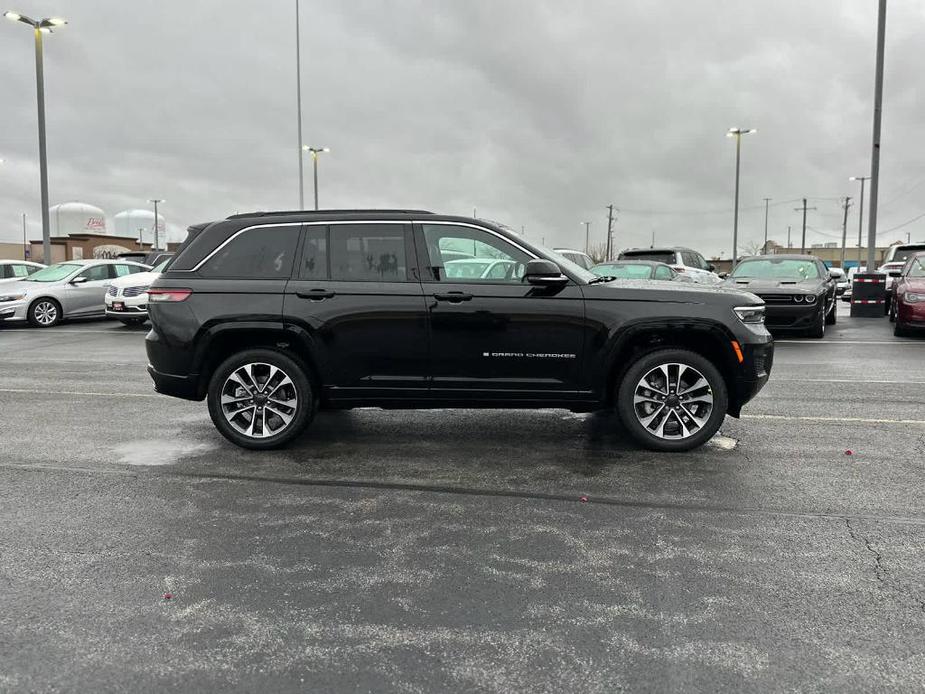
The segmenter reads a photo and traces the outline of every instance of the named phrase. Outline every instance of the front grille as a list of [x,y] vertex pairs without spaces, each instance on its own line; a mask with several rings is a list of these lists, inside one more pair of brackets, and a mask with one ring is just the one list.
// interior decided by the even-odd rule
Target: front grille
[[113,297],[118,295],[118,287],[114,286],[110,286],[108,289],[108,295]]
[[149,287],[145,286],[136,286],[124,289],[123,294],[124,297],[136,297],[148,291]]
[[775,304],[792,303],[792,295],[776,294],[759,294],[758,296],[767,304]]

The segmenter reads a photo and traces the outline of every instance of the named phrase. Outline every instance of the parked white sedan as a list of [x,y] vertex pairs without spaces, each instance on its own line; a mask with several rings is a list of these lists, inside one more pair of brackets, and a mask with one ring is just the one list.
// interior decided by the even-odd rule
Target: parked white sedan
[[105,297],[105,311],[107,317],[116,319],[127,325],[142,325],[147,319],[148,290],[151,284],[161,273],[169,261],[168,257],[150,271],[133,274],[115,279],[111,282]]
[[63,319],[81,317],[103,317],[105,313],[104,297],[111,281],[115,278],[147,271],[149,267],[136,262],[119,260],[76,260],[52,265],[36,272],[21,281],[0,287],[0,320],[13,321],[28,321],[35,327],[44,328],[56,325]]
[[29,261],[19,260],[0,260],[0,285],[7,285],[21,280],[47,266],[42,264]]

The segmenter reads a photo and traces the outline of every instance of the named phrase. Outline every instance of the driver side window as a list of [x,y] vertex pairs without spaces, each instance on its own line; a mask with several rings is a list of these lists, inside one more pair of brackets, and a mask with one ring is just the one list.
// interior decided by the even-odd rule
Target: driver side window
[[505,240],[486,231],[470,227],[451,225],[422,224],[422,228],[429,258],[430,278],[436,281],[458,283],[502,283],[521,284],[526,264],[532,257]]
[[97,265],[89,268],[80,273],[79,277],[86,277],[88,281],[97,281],[109,279],[109,267],[106,265]]

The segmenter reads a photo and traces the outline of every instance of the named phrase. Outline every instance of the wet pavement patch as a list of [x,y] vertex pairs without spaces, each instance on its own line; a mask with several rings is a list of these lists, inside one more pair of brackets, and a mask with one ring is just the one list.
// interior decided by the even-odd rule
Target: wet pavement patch
[[142,466],[161,466],[174,464],[185,458],[196,456],[212,451],[216,448],[215,444],[190,441],[162,439],[146,439],[132,441],[113,447],[113,452],[118,462],[129,465]]

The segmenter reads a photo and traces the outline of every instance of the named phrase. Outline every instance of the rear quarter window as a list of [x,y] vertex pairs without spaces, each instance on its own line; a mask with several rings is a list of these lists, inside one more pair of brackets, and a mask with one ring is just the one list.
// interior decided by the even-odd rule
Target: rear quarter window
[[285,226],[248,229],[233,237],[207,260],[200,269],[200,274],[205,277],[216,278],[261,279],[287,279],[291,273],[299,235],[299,224]]
[[676,264],[676,260],[675,253],[671,251],[634,251],[621,253],[620,260],[626,259],[645,260],[660,262],[671,265]]

